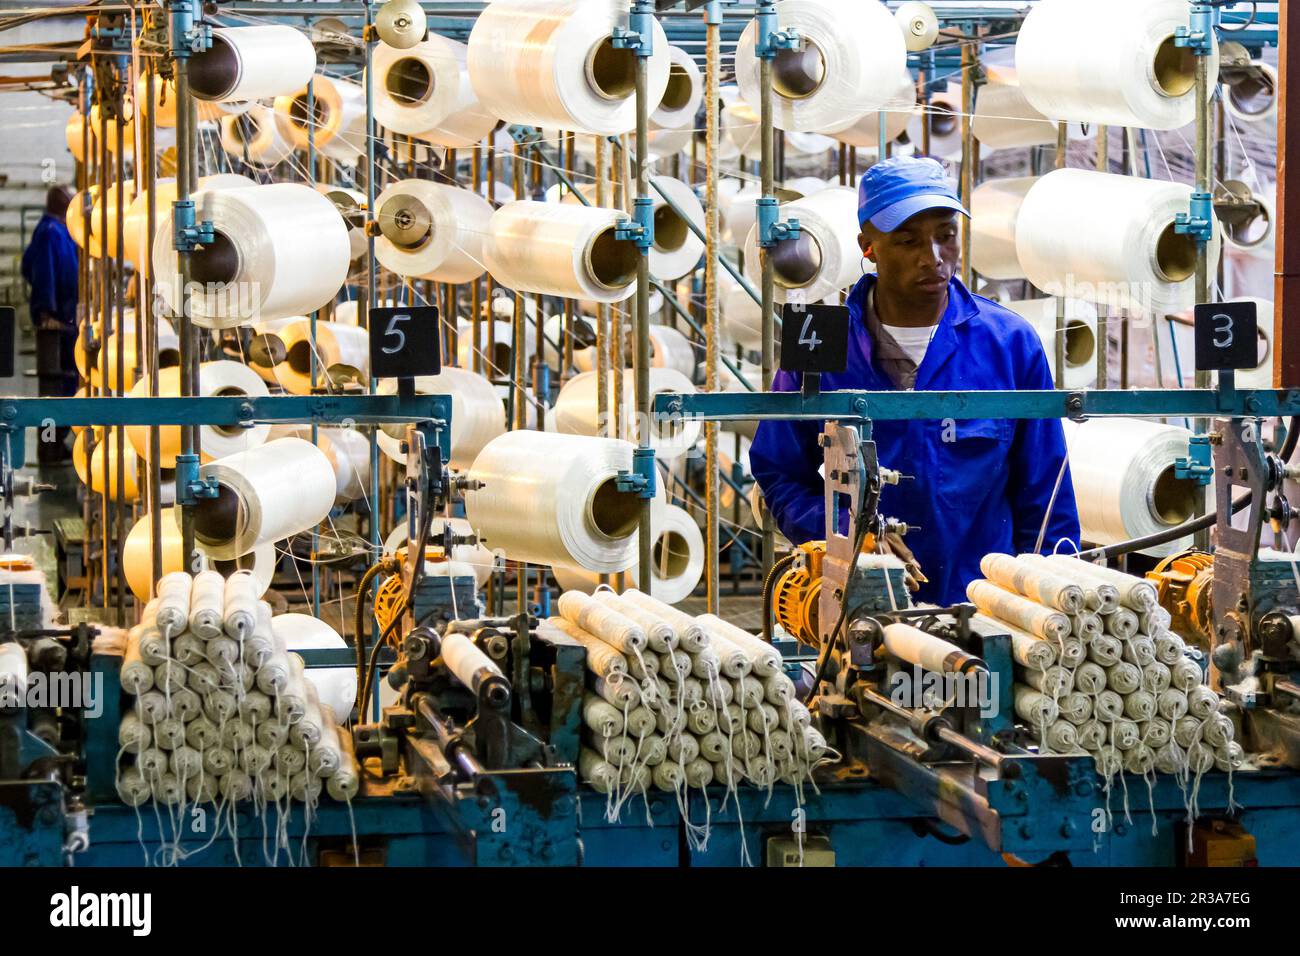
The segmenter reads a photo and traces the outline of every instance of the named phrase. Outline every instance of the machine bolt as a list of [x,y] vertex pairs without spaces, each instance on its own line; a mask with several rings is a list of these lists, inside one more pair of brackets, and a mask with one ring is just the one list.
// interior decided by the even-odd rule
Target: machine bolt
[[5,404],[0,410],[0,415],[6,420],[13,420],[17,415],[17,411],[16,407],[10,404]]
[[1226,477],[1231,477],[1234,471],[1233,467],[1230,465],[1224,465],[1223,472]]
[[864,398],[858,398],[853,403],[854,410],[860,413],[865,413],[868,406],[867,400]]
[[556,813],[561,816],[566,816],[573,812],[574,808],[574,804],[572,798],[566,796],[558,799],[555,804]]
[[1021,837],[1025,839],[1029,839],[1033,837],[1034,832],[1034,828],[1032,824],[1028,822],[1025,822],[1020,825],[1019,832]]
[[513,849],[508,845],[502,845],[498,852],[498,859],[505,861],[511,860],[514,856]]
[[1075,785],[1075,794],[1081,797],[1089,797],[1094,791],[1094,787],[1089,781],[1081,781]]
[[1076,827],[1072,820],[1067,819],[1061,824],[1060,832],[1063,837],[1069,838],[1075,833]]

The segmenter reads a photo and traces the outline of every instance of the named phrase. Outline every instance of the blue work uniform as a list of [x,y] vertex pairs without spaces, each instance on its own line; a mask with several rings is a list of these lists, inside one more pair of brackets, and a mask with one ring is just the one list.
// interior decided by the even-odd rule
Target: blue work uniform
[[[916,595],[917,600],[946,605],[965,601],[965,584],[982,576],[978,564],[984,554],[1033,551],[1067,452],[1058,420],[873,420],[872,431],[880,465],[915,477],[882,490],[879,512],[919,527],[905,538],[928,579]],[[985,390],[1052,389],[1050,366],[1037,333],[1024,318],[968,290],[956,277],[950,281],[948,304],[917,371],[916,390]],[[782,533],[794,544],[825,538],[824,482],[818,471],[824,457],[817,440],[823,426],[820,422],[767,420],[760,423],[750,451],[751,470]],[[873,359],[873,345],[863,318],[863,308],[876,276],[866,275],[849,295],[850,329],[846,372],[822,375],[821,390],[895,390]],[[1078,544],[1079,523],[1070,475],[1066,469],[1048,517],[1043,549],[1050,550],[1062,538]],[[800,374],[781,371],[773,378],[774,391],[799,391]]]
[[46,213],[40,219],[23,254],[21,267],[23,278],[31,285],[30,298],[31,318],[34,326],[39,326],[42,315],[49,314],[75,336],[78,295],[78,250],[62,218]]

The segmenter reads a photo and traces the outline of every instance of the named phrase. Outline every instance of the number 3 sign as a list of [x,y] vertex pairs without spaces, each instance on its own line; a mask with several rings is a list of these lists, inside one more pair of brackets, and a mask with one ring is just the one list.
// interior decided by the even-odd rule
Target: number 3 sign
[[1256,303],[1243,302],[1209,303],[1196,305],[1194,315],[1195,349],[1195,366],[1197,370],[1221,370],[1254,369],[1259,362]]

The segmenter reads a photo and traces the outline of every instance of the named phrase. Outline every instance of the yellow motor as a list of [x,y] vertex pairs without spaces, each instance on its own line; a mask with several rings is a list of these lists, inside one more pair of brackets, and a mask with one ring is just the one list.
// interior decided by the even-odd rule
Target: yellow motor
[[772,606],[775,619],[785,631],[805,645],[819,648],[818,607],[822,573],[822,559],[825,553],[825,541],[814,541],[803,544],[792,554],[774,566],[771,586]]

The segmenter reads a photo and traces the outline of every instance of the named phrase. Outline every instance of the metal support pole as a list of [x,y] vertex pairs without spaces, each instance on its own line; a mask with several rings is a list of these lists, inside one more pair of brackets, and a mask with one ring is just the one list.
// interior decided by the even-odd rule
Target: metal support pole
[[[638,450],[650,448],[652,413],[649,376],[650,355],[649,272],[649,246],[642,246],[637,262],[635,332],[635,378]],[[651,108],[648,89],[649,45],[653,35],[647,30],[636,58],[635,83],[636,123],[636,157],[635,172],[638,208],[650,203],[647,174],[649,129],[648,119]],[[651,509],[653,497],[642,497],[638,526],[638,587],[645,593],[651,593],[652,577],[652,546]],[[634,11],[653,13],[654,4],[649,0],[636,0]],[[644,222],[642,228],[652,228],[652,222]]]
[[[159,392],[158,345],[158,318],[153,307],[153,297],[151,293],[154,236],[156,228],[156,102],[154,85],[157,79],[156,59],[145,58],[146,105],[145,147],[143,156],[146,194],[146,225],[145,266],[140,273],[140,313],[144,318],[149,397],[157,397]],[[149,453],[147,465],[151,555],[151,582],[149,596],[153,596],[156,583],[163,574],[162,551],[161,460],[160,428],[155,424],[149,428]]]
[[[1097,324],[1095,333],[1097,388],[1104,389],[1108,387],[1109,339],[1108,326],[1109,308],[1104,302],[1097,305]],[[1096,166],[1099,172],[1109,172],[1109,134],[1107,125],[1098,125],[1096,131],[1097,143]]]
[[[176,197],[173,210],[191,202],[191,189],[194,178],[196,111],[189,84],[189,41],[186,33],[195,20],[192,0],[172,0],[170,6],[176,101],[176,168]],[[177,250],[182,309],[179,318],[180,362],[180,397],[190,397],[196,394],[195,367],[196,336],[191,319],[190,290],[192,254],[189,248],[183,247]],[[195,548],[194,512],[193,505],[185,504],[181,509],[182,552],[186,568],[195,572],[199,567],[199,557]],[[198,427],[193,426],[181,427],[181,455],[196,456]]]
[[[1275,388],[1288,388],[1300,385],[1300,321],[1293,319],[1288,323],[1284,316],[1295,313],[1300,299],[1300,183],[1280,174],[1277,179],[1277,210],[1273,332],[1273,379]],[[1293,91],[1300,87],[1300,45],[1289,40],[1289,5],[1282,2],[1279,6],[1278,41],[1278,84],[1277,143],[1279,160],[1300,154],[1300,116],[1289,102]]]
[[[1060,389],[1065,387],[1066,346],[1066,301],[1064,296],[1057,296],[1055,300],[1054,353],[1055,387]],[[1059,122],[1057,128],[1057,137],[1054,168],[1059,169],[1065,168],[1067,161],[1068,127],[1065,122]]]
[[[960,183],[962,202],[970,210],[974,186],[974,168],[976,160],[975,142],[971,122],[974,110],[976,55],[975,42],[968,41],[961,44],[961,86],[962,110],[961,121],[962,154]],[[963,283],[969,289],[973,284],[974,272],[971,251],[971,218],[964,215],[961,219],[962,239],[961,270]]]
[[[718,291],[718,236],[719,232],[717,146],[719,136],[718,85],[720,66],[720,32],[722,15],[720,0],[710,0],[705,9],[706,35],[706,62],[705,215],[706,250],[705,269],[705,391],[714,392],[719,390],[718,370],[720,329]],[[705,576],[707,612],[717,615],[720,607],[719,536],[719,512],[720,502],[718,449],[719,425],[718,421],[705,421],[706,482],[705,521]]]

